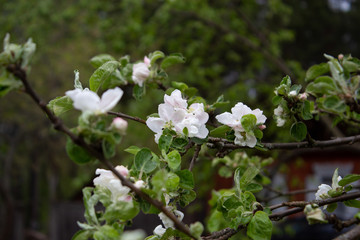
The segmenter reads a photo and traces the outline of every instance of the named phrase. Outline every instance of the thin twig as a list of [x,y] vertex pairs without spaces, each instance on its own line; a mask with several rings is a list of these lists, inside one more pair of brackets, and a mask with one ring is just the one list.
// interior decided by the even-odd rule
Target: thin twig
[[138,117],[131,116],[120,112],[115,112],[109,111],[108,113],[109,115],[113,115],[127,119],[139,122],[139,123],[146,124],[146,121]]
[[194,166],[195,162],[197,159],[199,155],[199,153],[201,149],[201,145],[196,145],[193,156],[190,163],[189,170],[189,171],[193,171],[192,170]]
[[[352,144],[360,141],[360,135],[355,135],[353,136],[345,137],[341,138],[337,138],[329,140],[314,140],[314,142],[310,144],[306,141],[300,142],[278,143],[261,143],[263,147],[269,150],[280,149],[288,150],[304,148],[322,148],[343,145],[348,144]],[[249,147],[237,145],[228,141],[225,139],[209,137],[209,143],[206,145],[211,148],[219,148],[214,144],[222,141],[222,149],[236,149],[247,148]]]
[[357,226],[355,227],[349,231],[343,234],[342,234],[332,240],[358,240],[360,236],[360,226]]
[[120,174],[108,160],[104,156],[101,149],[97,148],[86,143],[83,138],[80,137],[71,132],[53,112],[49,109],[44,101],[42,101],[35,91],[32,88],[28,82],[26,72],[18,65],[9,65],[7,68],[8,71],[12,73],[21,80],[25,88],[25,91],[34,101],[46,114],[56,130],[64,133],[71,138],[73,142],[82,147],[95,157],[101,162],[117,176],[121,181],[123,185],[129,187],[134,193],[154,206],[164,213],[168,217],[174,222],[176,228],[191,237],[193,237],[188,228],[171,212],[159,201],[150,197],[150,196],[143,192],[138,188],[130,181]]

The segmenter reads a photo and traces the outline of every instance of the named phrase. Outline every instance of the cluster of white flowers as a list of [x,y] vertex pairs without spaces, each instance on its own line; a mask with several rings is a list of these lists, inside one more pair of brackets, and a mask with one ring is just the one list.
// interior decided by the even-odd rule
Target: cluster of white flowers
[[137,63],[133,65],[132,79],[134,82],[135,83],[142,87],[145,80],[149,77],[150,73],[149,66],[150,68],[150,59],[145,56],[144,58],[144,62]]
[[78,89],[71,90],[66,92],[66,96],[70,97],[72,99],[74,108],[90,114],[103,114],[111,110],[118,102],[121,98],[123,94],[123,90],[117,87],[113,89],[109,89],[104,92],[101,98],[94,92],[86,88],[82,90]]
[[184,129],[186,128],[188,132],[188,137],[195,137],[203,139],[206,138],[209,132],[205,125],[208,120],[209,116],[204,110],[204,105],[201,103],[194,103],[188,107],[187,100],[183,99],[180,91],[176,89],[169,95],[164,95],[164,103],[159,105],[158,109],[159,117],[149,117],[146,122],[147,126],[155,133],[155,140],[157,144],[164,129],[168,128],[175,131],[180,135],[184,135]]
[[216,116],[216,118],[219,122],[228,126],[232,128],[235,132],[235,137],[234,143],[243,146],[255,147],[257,140],[255,136],[250,134],[246,132],[241,123],[242,116],[249,114],[253,114],[256,118],[256,124],[262,129],[266,128],[264,124],[267,118],[263,115],[263,111],[258,109],[252,110],[247,106],[240,102],[231,109],[231,113],[227,112],[221,114]]
[[330,186],[326,184],[322,184],[318,186],[318,190],[315,194],[316,200],[320,200],[330,198],[329,194],[327,193],[331,190],[336,190],[339,186],[338,182],[343,178],[340,176],[338,176],[336,181],[332,183],[332,186]]
[[276,121],[278,127],[280,127],[284,126],[284,125],[286,121],[286,119],[284,117],[284,110],[280,104],[278,107],[274,109],[274,113]]
[[[93,182],[95,186],[99,186],[104,187],[111,191],[111,195],[112,201],[125,201],[129,202],[132,201],[132,197],[129,195],[130,189],[129,187],[123,186],[119,178],[115,175],[109,170],[101,169],[96,169],[96,174],[100,176],[94,178]],[[115,169],[123,176],[127,178],[129,177],[129,170],[125,167],[121,165],[122,166],[116,166]],[[141,180],[137,180],[134,185],[138,188],[141,188],[145,186],[145,182]]]
[[[164,226],[164,228],[161,224],[156,227],[153,232],[156,235],[160,236],[160,237],[165,233],[167,228],[174,228],[174,222],[169,218],[162,212],[159,214],[158,215],[162,222]],[[184,215],[181,211],[175,210],[173,212],[175,215],[181,222],[184,216]],[[170,210],[171,210],[171,207],[168,206],[167,208]]]

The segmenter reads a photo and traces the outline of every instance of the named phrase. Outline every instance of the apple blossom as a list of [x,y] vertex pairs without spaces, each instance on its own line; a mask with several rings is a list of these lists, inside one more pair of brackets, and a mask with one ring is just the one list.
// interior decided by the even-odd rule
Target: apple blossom
[[234,143],[239,145],[253,147],[255,146],[257,141],[255,136],[250,133],[245,131],[244,127],[242,126],[241,121],[242,117],[248,114],[253,114],[256,118],[256,125],[261,126],[261,128],[264,128],[264,124],[267,118],[263,115],[263,111],[259,109],[252,110],[247,106],[240,102],[231,109],[231,113],[227,112],[221,114],[216,116],[216,118],[219,122],[228,126],[232,128],[235,132],[235,137]]
[[293,90],[289,92],[289,96],[292,97],[298,96],[297,95],[297,94],[295,90]]
[[157,143],[164,129],[167,128],[172,130],[176,132],[180,135],[183,135],[186,127],[187,130],[187,136],[190,137],[206,138],[209,132],[205,125],[209,118],[208,113],[204,112],[204,107],[202,103],[196,103],[192,104],[188,109],[187,106],[187,101],[182,98],[180,91],[176,89],[169,95],[164,94],[164,103],[159,105],[158,109],[159,117],[149,117],[146,122],[147,126],[155,133],[155,140]]
[[[95,186],[100,186],[108,189],[111,193],[112,201],[131,201],[132,199],[130,195],[127,194],[131,191],[128,187],[122,185],[121,181],[109,170],[101,169],[96,169],[96,174],[100,176],[94,178],[93,182]],[[122,176],[127,177],[129,176],[129,172],[127,168],[123,166],[116,166],[115,168]]]
[[[174,222],[162,212],[159,214],[158,215],[162,222],[164,226],[164,227],[161,225],[159,225],[154,229],[153,233],[156,235],[161,236],[165,233],[167,228],[174,228]],[[181,222],[184,216],[184,215],[181,211],[175,210],[173,212],[175,215]],[[171,207],[167,207],[168,209]]]
[[132,80],[137,84],[142,87],[145,80],[149,77],[150,73],[149,66],[150,68],[150,61],[145,55],[144,60],[144,62],[137,63],[133,65],[133,67]]
[[328,184],[323,184],[319,185],[318,190],[315,194],[316,200],[320,200],[325,199],[330,197],[331,196],[327,193],[331,190],[336,190],[339,186],[338,182],[343,178],[340,176],[338,176],[335,181],[333,180],[332,186],[326,185]]
[[88,113],[95,114],[103,114],[107,112],[113,108],[118,102],[121,98],[123,94],[123,90],[117,87],[113,89],[109,89],[104,92],[101,98],[94,92],[86,88],[82,90],[78,89],[71,90],[66,92],[66,96],[70,97],[72,99],[74,108]]
[[119,133],[124,134],[125,134],[128,126],[128,122],[125,120],[119,117],[115,117],[117,118],[114,118],[112,122],[111,127],[112,128],[116,129]]
[[282,127],[285,123],[286,121],[283,117],[284,113],[284,109],[279,105],[278,107],[274,109],[274,113],[277,124],[278,127]]

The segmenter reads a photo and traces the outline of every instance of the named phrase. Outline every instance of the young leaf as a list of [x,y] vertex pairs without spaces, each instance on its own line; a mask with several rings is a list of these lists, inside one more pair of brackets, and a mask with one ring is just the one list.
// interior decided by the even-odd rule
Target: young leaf
[[134,163],[134,167],[138,172],[142,171],[146,173],[150,173],[151,172],[158,166],[158,162],[153,160],[153,156],[151,151],[149,149],[145,148],[142,148],[135,156]]
[[230,131],[231,129],[230,127],[226,125],[221,125],[223,126],[220,126],[210,131],[210,135],[214,137],[222,137],[224,136],[226,132]]
[[171,151],[171,152],[167,154],[167,159],[168,165],[172,170],[176,170],[180,167],[181,161],[181,157],[178,151],[176,150],[175,150]]
[[330,71],[329,66],[327,63],[320,63],[322,64],[314,65],[308,69],[305,76],[305,80],[308,81],[312,80],[319,76],[323,75],[329,72]]
[[262,211],[257,211],[253,217],[252,218],[248,226],[247,231],[247,236],[254,240],[264,240],[271,239],[272,229],[272,223],[266,213]]
[[160,151],[164,150],[166,154],[168,152],[170,147],[172,143],[172,136],[170,135],[164,135],[164,134],[159,138],[159,142],[158,144]]
[[290,135],[297,141],[301,141],[306,138],[307,133],[307,129],[306,125],[302,122],[295,122],[297,123],[293,123],[290,130]]
[[161,64],[161,68],[164,69],[165,69],[175,64],[182,63],[186,62],[185,61],[185,58],[183,56],[175,55],[171,55],[165,58],[164,59]]
[[109,61],[115,61],[115,58],[108,54],[99,54],[101,55],[94,56],[94,57],[90,59],[90,62],[93,67],[98,68],[104,64],[105,63]]
[[340,180],[338,184],[341,186],[344,186],[353,182],[360,180],[360,175],[358,174],[351,174],[344,177],[344,178]]
[[110,77],[113,72],[119,67],[119,62],[115,61],[109,61],[107,62],[106,62],[97,69],[92,75],[89,80],[90,90],[96,92],[97,92],[100,87],[105,80]]
[[255,115],[253,114],[247,114],[243,116],[242,116],[241,120],[241,124],[245,130],[246,132],[250,132],[253,131],[254,127],[256,126],[256,122],[257,120]]
[[193,189],[194,187],[194,180],[192,172],[186,169],[182,170],[175,173],[180,177],[180,181],[179,186],[184,189]]
[[95,158],[83,148],[77,145],[69,138],[67,138],[66,147],[66,151],[71,160],[75,162],[75,163],[82,164],[87,163],[91,161],[95,160]]
[[52,100],[48,103],[48,107],[53,111],[56,116],[58,116],[72,109],[73,109],[73,101],[67,96],[61,96],[63,97],[58,97]]
[[144,84],[141,88],[140,86],[136,84],[135,86],[134,84],[133,91],[133,95],[136,100],[139,101],[141,100],[146,91],[145,85]]
[[126,149],[124,151],[129,153],[135,155],[142,149],[136,146],[131,146]]

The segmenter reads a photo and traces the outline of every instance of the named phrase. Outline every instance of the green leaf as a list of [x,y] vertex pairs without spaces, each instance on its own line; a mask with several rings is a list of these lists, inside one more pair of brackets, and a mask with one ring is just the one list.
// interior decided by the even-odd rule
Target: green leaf
[[55,115],[58,116],[72,109],[73,109],[73,101],[67,96],[61,96],[63,97],[58,97],[50,101],[47,106],[48,106]]
[[307,92],[313,95],[317,96],[317,95],[321,96],[329,94],[335,94],[339,91],[333,78],[332,78],[328,76],[323,76],[316,78],[314,82],[309,83],[307,87],[306,88],[306,92]]
[[196,199],[196,192],[192,190],[186,190],[181,194],[179,202],[181,207],[185,207],[186,206]]
[[194,180],[192,172],[186,169],[182,170],[175,173],[180,177],[180,182],[179,186],[184,189],[193,189],[194,187]]
[[76,232],[72,238],[72,240],[88,240],[90,237],[91,239],[92,233],[91,231],[83,230],[78,230],[80,231]]
[[135,84],[133,88],[133,94],[134,98],[138,101],[140,101],[145,94],[146,90],[145,84],[142,86],[138,86],[140,85]]
[[280,83],[280,85],[285,85],[289,87],[290,89],[291,84],[291,80],[289,76],[288,75],[284,77]]
[[310,81],[314,79],[319,76],[323,75],[329,72],[330,71],[329,66],[327,63],[320,63],[322,64],[314,65],[307,70],[305,77],[305,81]]
[[241,169],[240,167],[236,169],[234,177],[235,185],[239,193],[241,193],[245,188],[255,177],[259,172],[259,169],[254,166],[249,166],[241,176]]
[[248,132],[252,132],[256,125],[257,118],[256,117],[254,114],[247,114],[243,116],[242,116],[241,120],[241,124],[247,133]]
[[145,148],[142,148],[135,156],[134,163],[134,167],[137,171],[141,172],[142,171],[146,173],[150,173],[151,172],[158,166],[158,162],[153,160],[153,156],[151,151],[149,149]]
[[90,90],[96,92],[98,91],[104,81],[109,78],[114,71],[119,67],[119,62],[115,61],[110,61],[106,62],[97,69],[92,75],[89,80]]
[[353,199],[351,200],[344,201],[344,204],[349,207],[360,208],[360,201],[358,200]]
[[223,137],[227,132],[231,130],[232,129],[228,126],[226,125],[222,125],[210,131],[210,135],[214,137]]
[[114,156],[116,152],[116,144],[113,138],[109,137],[107,137],[102,140],[102,150],[104,155],[106,159],[108,159]]
[[333,203],[328,205],[327,206],[326,210],[331,213],[331,212],[335,211],[337,207],[337,203]]
[[124,201],[116,201],[106,208],[106,210],[102,218],[108,222],[111,222],[121,220],[130,220],[132,219],[138,214],[140,210],[139,205],[137,202],[133,201],[128,202]]
[[85,211],[84,215],[88,223],[94,225],[92,224],[97,225],[99,224],[96,214],[95,210],[95,206],[98,202],[98,198],[97,195],[92,195],[93,188],[91,187],[84,187],[82,191],[83,195],[83,199],[85,210]]
[[193,87],[188,87],[190,88],[186,88],[184,91],[184,95],[185,94],[190,98],[194,96],[198,91],[199,90]]
[[172,143],[172,138],[174,138],[170,135],[164,135],[164,134],[159,138],[159,142],[158,144],[160,151],[164,150],[166,154],[168,152]]
[[360,180],[360,175],[358,174],[351,174],[344,177],[344,178],[340,180],[338,184],[341,186],[344,186],[353,182]]
[[150,64],[153,65],[157,60],[165,57],[165,54],[163,52],[159,51],[154,51],[156,52],[151,53],[149,57],[150,59]]
[[221,230],[227,227],[228,227],[228,222],[224,219],[223,215],[220,211],[214,210],[213,210],[207,222],[207,227],[210,232],[213,232]]
[[334,111],[338,113],[342,113],[346,110],[346,106],[345,102],[338,97],[339,96],[334,95],[326,98],[325,99],[323,103],[324,108],[330,110]]
[[171,147],[178,150],[179,151],[183,152],[186,149],[184,149],[187,144],[189,143],[187,137],[186,139],[184,138],[176,138],[172,140],[172,142]]
[[295,122],[297,123],[293,123],[290,130],[290,135],[297,141],[301,141],[306,138],[307,133],[307,129],[306,125],[302,122]]
[[129,153],[135,155],[142,149],[136,146],[131,146],[126,149],[124,151]]
[[176,89],[178,89],[182,92],[184,92],[187,88],[188,90],[188,85],[182,82],[180,82],[172,81],[171,84],[172,87]]
[[182,63],[186,62],[185,61],[185,58],[183,56],[177,55],[171,55],[165,58],[164,59],[161,64],[161,68],[164,69],[165,69],[175,64]]
[[171,152],[167,154],[167,159],[168,165],[172,170],[176,170],[180,167],[181,163],[181,156],[177,150],[175,150],[171,151]]
[[115,61],[115,58],[108,54],[99,54],[101,55],[94,56],[94,57],[90,59],[90,62],[93,67],[98,68],[104,64],[105,63],[111,61]]
[[249,183],[244,189],[244,191],[248,191],[254,193],[260,192],[263,188],[262,185],[255,183]]
[[31,38],[29,38],[27,42],[23,45],[22,59],[21,68],[23,68],[27,67],[31,60],[31,59],[35,52],[36,48],[36,44],[34,43],[33,42]]
[[311,113],[311,106],[310,102],[306,100],[306,101],[303,102],[301,110],[301,117],[305,120],[309,120],[313,118],[313,117]]
[[247,231],[247,236],[248,236],[254,240],[264,240],[271,239],[272,229],[272,223],[266,213],[262,211],[257,211],[251,220],[248,226]]
[[200,238],[202,233],[203,233],[204,229],[204,227],[201,222],[196,221],[198,222],[196,222],[192,224],[190,224],[190,231],[193,236],[197,238]]
[[279,96],[277,95],[273,97],[272,100],[273,105],[277,106],[277,104],[278,106],[283,98],[281,97],[283,96]]
[[106,240],[119,239],[120,236],[117,230],[112,227],[108,225],[104,225],[97,229],[99,230],[94,233],[94,239],[97,240]]
[[295,84],[293,85],[292,85],[289,91],[292,92],[290,91],[295,91],[297,96],[297,93],[298,95],[300,91],[302,87],[303,86]]
[[167,173],[167,178],[164,184],[165,184],[167,190],[168,189],[170,191],[176,191],[179,185],[180,181],[180,180],[179,176],[174,173],[170,172]]
[[75,162],[75,163],[82,164],[87,163],[96,159],[95,158],[83,148],[77,145],[69,138],[67,138],[66,147],[66,151],[71,160]]

